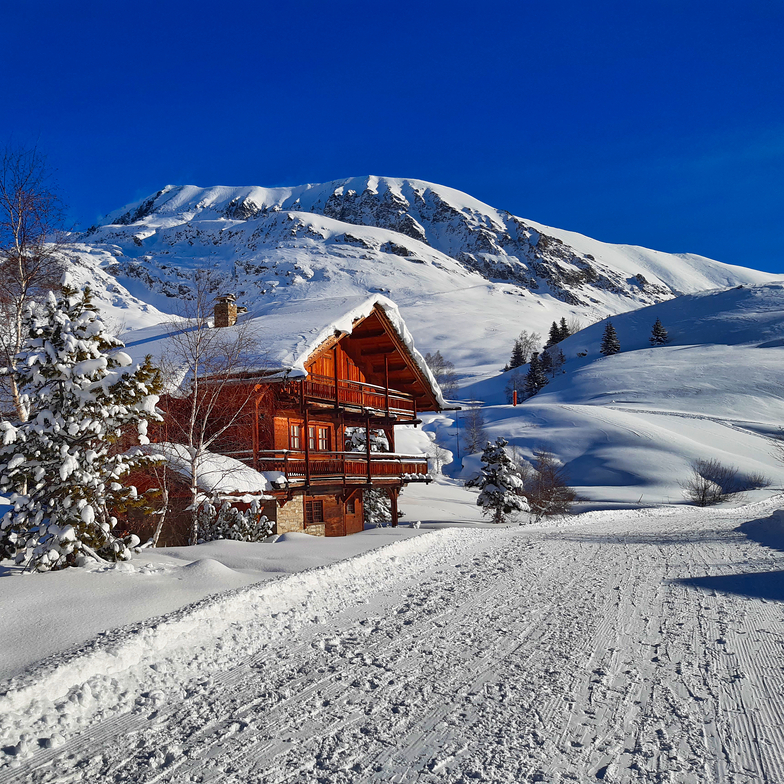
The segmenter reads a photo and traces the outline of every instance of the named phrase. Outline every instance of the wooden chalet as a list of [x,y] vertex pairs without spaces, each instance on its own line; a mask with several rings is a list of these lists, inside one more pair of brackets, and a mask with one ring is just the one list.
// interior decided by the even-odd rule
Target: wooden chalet
[[[264,350],[232,370],[230,384],[221,378],[223,403],[211,424],[220,435],[210,448],[215,452],[238,460],[262,474],[267,481],[265,514],[276,523],[277,533],[297,531],[324,536],[341,536],[364,530],[363,491],[371,488],[385,490],[391,502],[392,524],[396,526],[398,495],[406,483],[429,480],[426,456],[400,454],[396,449],[395,429],[401,425],[419,425],[419,411],[441,411],[446,405],[436,381],[415,346],[394,303],[382,296],[287,303],[260,315],[248,314],[244,330],[252,329]],[[237,309],[232,297],[222,297],[216,307],[215,329],[236,329]],[[346,451],[347,436],[364,430],[364,451]],[[385,434],[389,452],[370,451],[374,431]],[[168,416],[179,416],[177,396],[161,402]],[[165,428],[157,437],[169,441]]]

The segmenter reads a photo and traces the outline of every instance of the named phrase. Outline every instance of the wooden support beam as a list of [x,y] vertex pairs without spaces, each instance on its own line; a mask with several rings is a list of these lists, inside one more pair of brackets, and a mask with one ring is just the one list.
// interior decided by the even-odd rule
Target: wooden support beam
[[304,431],[303,436],[304,440],[305,462],[305,485],[306,489],[310,487],[310,450],[309,445],[310,441],[309,434],[309,413],[307,408],[305,408],[304,415]]
[[379,328],[381,329],[365,330],[356,334],[352,334],[350,337],[352,344],[358,342],[371,340],[375,340],[388,334],[385,329]]
[[390,498],[391,502],[391,523],[392,527],[397,527],[398,523],[398,488],[390,488],[389,493]]
[[367,482],[370,486],[372,477],[371,470],[371,451],[370,428],[370,414],[368,410],[366,413],[366,449],[367,471]]
[[[399,374],[403,373],[404,374],[411,377],[415,377],[406,364],[397,362],[392,364],[390,361],[388,368],[390,375]],[[385,372],[385,365],[373,365],[372,369],[374,373],[381,373]]]

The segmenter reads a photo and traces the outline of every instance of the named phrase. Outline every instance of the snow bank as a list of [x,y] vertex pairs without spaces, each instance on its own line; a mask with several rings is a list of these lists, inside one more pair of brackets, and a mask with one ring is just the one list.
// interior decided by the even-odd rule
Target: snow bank
[[[198,487],[207,494],[224,496],[235,494],[262,494],[272,489],[272,484],[267,476],[233,458],[204,450],[198,457],[196,469]],[[147,444],[140,449],[146,454],[164,456],[169,467],[187,481],[191,482],[192,466],[192,448],[180,444],[162,442]],[[268,499],[272,496],[261,496]]]
[[[182,696],[183,684],[200,674],[209,675],[243,661],[252,662],[262,645],[306,623],[321,620],[365,599],[370,583],[378,590],[409,578],[472,547],[489,535],[484,531],[455,529],[432,532],[407,531],[413,537],[330,565],[209,598],[163,617],[100,636],[75,653],[45,661],[29,672],[4,684],[0,696],[0,747],[6,750],[5,763],[25,755],[27,739],[36,737],[35,748],[50,745],[84,728],[99,711],[103,718],[111,714],[144,708],[151,703],[153,691],[167,691],[173,700]],[[217,563],[206,560],[191,567],[195,574],[214,573]]]

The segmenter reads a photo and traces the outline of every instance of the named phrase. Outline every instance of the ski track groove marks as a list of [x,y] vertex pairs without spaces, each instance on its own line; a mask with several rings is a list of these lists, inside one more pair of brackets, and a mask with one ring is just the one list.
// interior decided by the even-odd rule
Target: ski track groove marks
[[[159,709],[150,714],[149,709],[111,718],[90,728],[81,735],[71,739],[62,747],[41,752],[36,758],[23,763],[19,768],[0,770],[0,783],[23,780],[27,782],[28,776],[37,775],[41,781],[82,780],[82,774],[76,770],[72,779],[59,772],[46,771],[53,759],[69,754],[76,754],[75,765],[92,755],[100,758],[102,747],[114,737],[126,738],[144,731],[150,723],[180,726],[183,722],[206,721],[210,725],[214,716],[214,706],[205,717],[193,715],[196,709],[189,706],[198,698],[207,698],[216,691],[223,690],[227,701],[236,700],[246,691],[249,677],[253,677],[251,670],[276,652],[274,647],[265,646],[248,665],[242,665],[206,678],[202,675],[183,687],[182,703],[176,702],[171,707]],[[433,568],[449,572],[452,561],[470,559],[474,551],[502,546],[496,539],[486,538],[466,543],[460,552],[446,555],[445,563],[437,562]],[[311,650],[311,644],[306,641],[292,646],[290,642],[285,645],[282,653],[301,666],[298,656]],[[285,691],[294,691],[309,679],[308,673],[299,678],[285,670]],[[318,688],[318,682],[308,686],[292,706],[302,702],[310,693]],[[478,601],[480,597],[468,591],[466,605]],[[115,758],[108,766],[115,769],[118,765]],[[339,683],[335,689],[344,690],[346,684]],[[448,607],[441,611],[447,615],[453,609]],[[262,695],[257,701],[264,702],[267,695]],[[272,693],[273,703],[278,701],[277,695]],[[366,662],[360,660],[355,666],[360,667]],[[246,706],[243,711],[251,710],[252,704]],[[332,676],[328,675],[324,680],[330,680]],[[387,641],[380,640],[378,646]]]
[[320,623],[303,626],[296,635],[263,647],[252,662],[189,685],[185,703],[160,709],[157,719],[139,715],[113,720],[86,733],[77,745],[47,752],[52,766],[24,766],[0,781],[59,782],[278,784],[285,782],[511,782],[542,781],[554,784],[603,780],[615,784],[781,783],[784,741],[781,723],[784,701],[782,603],[689,588],[677,578],[734,574],[749,565],[756,570],[781,568],[782,558],[735,534],[738,516],[699,513],[639,519],[635,533],[601,522],[579,530],[499,536],[497,545],[485,542],[403,584],[399,593],[390,592]]

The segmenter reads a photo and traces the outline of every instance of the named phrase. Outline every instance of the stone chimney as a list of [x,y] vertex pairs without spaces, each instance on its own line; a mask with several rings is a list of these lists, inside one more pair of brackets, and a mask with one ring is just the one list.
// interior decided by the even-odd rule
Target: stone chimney
[[238,310],[234,294],[228,294],[217,298],[217,302],[214,308],[214,324],[215,328],[232,326],[236,323]]

